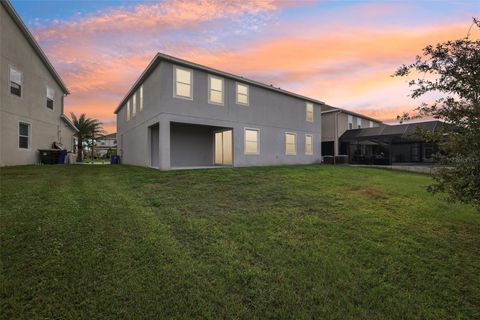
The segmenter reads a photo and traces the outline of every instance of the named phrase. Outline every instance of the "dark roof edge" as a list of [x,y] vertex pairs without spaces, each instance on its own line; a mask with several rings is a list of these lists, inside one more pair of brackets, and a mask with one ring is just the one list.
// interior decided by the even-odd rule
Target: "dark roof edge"
[[0,2],[6,10],[7,12],[22,32],[29,43],[45,65],[53,77],[64,92],[66,94],[70,94],[69,90],[64,83],[61,78],[52,65],[46,55],[41,48],[22,20],[8,0],[0,0]]
[[360,117],[373,121],[381,123],[383,123],[383,122],[379,120],[362,114],[347,110],[342,108],[334,107],[335,109],[323,111],[321,113],[323,114],[337,112],[342,112],[348,114],[354,115],[355,116]]
[[63,114],[61,114],[60,117],[66,124],[74,130],[74,131],[79,132],[79,130],[67,116]]
[[253,85],[284,94],[290,96],[311,102],[322,105],[326,104],[322,101],[311,98],[269,85],[253,80],[249,79],[216,69],[185,60],[162,53],[158,52],[144,71],[129,90],[113,113],[117,114],[119,110],[123,107],[130,96],[154,69],[158,64],[162,60],[168,61],[172,63],[193,68],[202,70],[207,72]]

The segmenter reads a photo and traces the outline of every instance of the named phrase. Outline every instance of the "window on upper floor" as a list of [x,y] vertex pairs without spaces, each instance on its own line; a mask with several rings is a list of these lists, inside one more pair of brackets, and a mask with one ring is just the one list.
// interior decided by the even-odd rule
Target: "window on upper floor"
[[313,122],[314,120],[314,111],[313,104],[309,102],[307,102],[306,105],[306,121]]
[[369,121],[369,126],[370,128],[374,127],[374,125],[373,121]]
[[126,108],[126,120],[129,121],[131,116],[130,113],[130,101],[131,100],[127,101]]
[[21,149],[30,149],[30,143],[31,129],[31,125],[27,123],[21,122],[19,122],[19,138],[18,147]]
[[192,77],[193,73],[192,70],[179,67],[175,65],[174,70],[174,96],[176,97],[188,99],[192,99]]
[[296,134],[294,133],[287,133],[289,132],[285,133],[285,145],[286,155],[296,155]]
[[47,86],[46,91],[46,106],[48,109],[52,110],[54,109],[55,93],[54,89]]
[[143,109],[143,85],[142,85],[139,90],[139,111],[141,112]]
[[136,105],[136,92],[135,92],[132,97],[132,105],[131,103],[132,109],[132,117],[135,117],[136,113],[137,106]]
[[313,136],[310,134],[306,134],[305,137],[305,154],[308,155],[313,155]]
[[22,72],[12,67],[10,67],[9,71],[10,89],[10,93],[19,97],[22,97],[23,74]]
[[362,119],[358,117],[357,118],[357,128],[362,128]]
[[244,84],[238,83],[236,83],[236,103],[241,105],[245,105],[248,106],[249,104],[249,86]]
[[352,115],[348,115],[348,129],[353,129],[353,117]]
[[245,154],[259,154],[259,129],[250,129],[246,128],[244,132],[245,136],[245,151],[244,149]]
[[209,103],[223,105],[224,103],[224,82],[223,78],[218,77],[210,75],[209,76],[209,96],[208,94]]

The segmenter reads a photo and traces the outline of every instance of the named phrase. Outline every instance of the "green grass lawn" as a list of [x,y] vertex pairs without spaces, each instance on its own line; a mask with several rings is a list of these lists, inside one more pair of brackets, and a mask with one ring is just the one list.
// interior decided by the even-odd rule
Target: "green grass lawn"
[[359,319],[480,319],[480,215],[469,206],[451,203],[424,191],[431,180],[425,175],[366,168],[312,166],[224,169],[165,172],[140,167],[75,165],[0,168],[1,194],[1,318],[6,319],[131,319],[186,318]]

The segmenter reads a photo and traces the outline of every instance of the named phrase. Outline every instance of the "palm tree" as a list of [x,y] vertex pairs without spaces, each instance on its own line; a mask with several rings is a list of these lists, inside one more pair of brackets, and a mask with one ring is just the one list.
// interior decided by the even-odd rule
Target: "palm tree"
[[103,124],[97,119],[86,118],[86,114],[82,113],[79,118],[73,113],[71,113],[72,120],[75,126],[79,130],[76,134],[78,147],[77,156],[77,162],[81,162],[83,158],[83,143],[89,139],[93,142],[95,138],[101,136],[105,133],[102,126]]

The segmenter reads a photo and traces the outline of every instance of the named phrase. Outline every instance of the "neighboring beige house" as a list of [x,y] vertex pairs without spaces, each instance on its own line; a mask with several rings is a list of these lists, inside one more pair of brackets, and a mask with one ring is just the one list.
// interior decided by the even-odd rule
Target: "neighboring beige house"
[[360,114],[339,108],[334,107],[327,105],[322,105],[322,156],[330,155],[331,156],[346,155],[347,153],[344,145],[342,149],[342,146],[339,142],[339,138],[348,130],[376,127],[380,126],[382,122],[373,118]]
[[112,154],[116,154],[117,144],[117,142],[116,133],[112,133],[104,136],[101,138],[96,140],[95,149],[95,156],[98,158],[102,158],[106,157],[110,150],[111,155]]
[[67,150],[72,151],[74,142],[74,134],[77,130],[70,120],[63,114],[63,99],[69,92],[65,85],[32,35],[8,1],[0,0],[0,11],[0,166],[13,165],[33,164],[39,161],[38,149],[50,149],[53,142],[60,142]]

